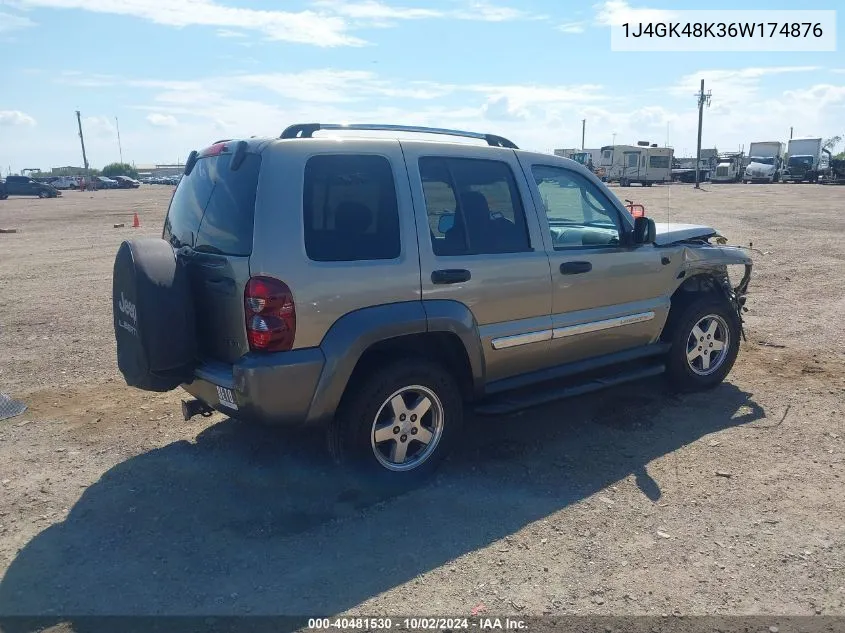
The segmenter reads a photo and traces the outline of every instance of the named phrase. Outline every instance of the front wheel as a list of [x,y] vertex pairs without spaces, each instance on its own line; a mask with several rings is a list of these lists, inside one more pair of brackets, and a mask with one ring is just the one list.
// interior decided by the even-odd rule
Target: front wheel
[[43,191],[39,191],[38,193],[38,197],[42,199],[49,198],[50,196],[49,192]]
[[412,487],[428,478],[447,455],[460,434],[463,424],[463,399],[452,375],[439,364],[420,358],[395,360],[351,386],[329,430],[329,445],[335,457],[370,482],[396,489]]
[[671,345],[667,365],[668,379],[675,388],[682,391],[691,391],[711,388],[721,383],[730,371],[737,357],[741,332],[739,317],[726,299],[704,297],[690,304],[673,322],[670,333]]

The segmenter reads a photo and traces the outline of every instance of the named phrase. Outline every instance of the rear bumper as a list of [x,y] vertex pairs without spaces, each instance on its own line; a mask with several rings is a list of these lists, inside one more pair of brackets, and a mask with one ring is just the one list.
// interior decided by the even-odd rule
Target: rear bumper
[[[248,354],[232,365],[218,362],[204,362],[195,371],[195,379],[189,384],[182,385],[185,390],[214,409],[237,418],[277,425],[300,425],[306,421],[325,362],[324,355],[318,347],[285,352],[257,355]],[[232,390],[236,408],[220,402],[218,387]]]

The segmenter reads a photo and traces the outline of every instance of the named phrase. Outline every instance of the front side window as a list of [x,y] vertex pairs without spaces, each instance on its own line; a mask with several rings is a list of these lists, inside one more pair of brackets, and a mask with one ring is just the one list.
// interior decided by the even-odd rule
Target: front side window
[[602,192],[592,183],[579,174],[563,168],[539,165],[535,165],[531,169],[547,214],[552,240],[555,250],[573,248],[618,246],[620,242],[621,228],[621,220],[615,208]]
[[435,255],[446,256],[523,252],[531,250],[523,204],[512,171],[506,163],[490,160],[437,157],[424,157],[418,161],[426,203],[432,247]]
[[306,254],[312,261],[349,261],[394,259],[400,256],[400,235],[398,205],[391,165],[385,157],[373,155],[318,155],[310,158],[305,166],[304,196],[303,204]]

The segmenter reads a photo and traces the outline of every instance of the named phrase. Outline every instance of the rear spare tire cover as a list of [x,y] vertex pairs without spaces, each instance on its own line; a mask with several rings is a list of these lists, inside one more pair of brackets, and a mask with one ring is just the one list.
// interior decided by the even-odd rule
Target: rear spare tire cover
[[171,245],[158,237],[124,241],[119,248],[115,259],[113,275],[113,310],[118,366],[128,385],[151,391],[167,391],[192,380],[196,353],[195,319],[187,271],[178,261]]

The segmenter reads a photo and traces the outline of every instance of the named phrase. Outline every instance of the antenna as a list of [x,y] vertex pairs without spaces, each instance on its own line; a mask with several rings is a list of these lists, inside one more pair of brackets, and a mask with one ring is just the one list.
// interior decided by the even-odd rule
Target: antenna
[[696,159],[695,182],[695,188],[700,190],[700,171],[701,149],[701,145],[703,118],[703,110],[705,105],[709,108],[711,101],[711,91],[704,92],[704,78],[701,82],[700,92],[696,94],[698,101],[698,107],[699,111],[698,126],[697,152]]
[[119,147],[119,153],[121,165],[123,163],[122,150],[120,135],[118,118],[116,116],[115,118],[116,126],[118,143]]

